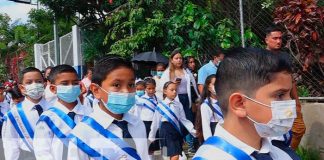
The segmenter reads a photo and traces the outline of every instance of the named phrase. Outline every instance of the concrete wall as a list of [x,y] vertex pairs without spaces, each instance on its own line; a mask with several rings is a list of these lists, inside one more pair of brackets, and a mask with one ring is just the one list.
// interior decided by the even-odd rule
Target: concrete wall
[[324,103],[303,103],[302,106],[303,117],[306,125],[306,132],[303,138],[302,137],[301,145],[305,147],[309,147],[314,148],[320,150],[322,158],[323,160],[324,158]]

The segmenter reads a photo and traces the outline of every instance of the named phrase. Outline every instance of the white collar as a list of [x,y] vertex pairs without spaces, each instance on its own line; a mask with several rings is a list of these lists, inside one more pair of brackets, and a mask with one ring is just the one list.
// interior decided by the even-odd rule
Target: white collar
[[[210,98],[212,104],[214,104],[218,102],[219,101],[213,98]],[[207,99],[206,97],[205,102],[208,102],[208,98]]]
[[155,96],[150,97],[150,95],[149,97],[147,93],[146,93],[141,97],[149,99],[153,99],[156,100],[155,97]]
[[271,143],[268,138],[262,138],[262,145],[260,150],[256,150],[256,149],[246,144],[240,140],[236,137],[231,134],[222,127],[222,126],[223,125],[218,123],[216,127],[214,136],[217,136],[222,138],[229,142],[231,144],[235,146],[243,151],[249,155],[250,155],[255,151],[259,152],[260,153],[269,153],[270,151],[271,145],[272,147]]
[[28,109],[29,107],[29,110],[33,110],[35,105],[40,105],[43,109],[47,109],[48,105],[47,101],[42,97],[42,99],[37,103],[36,104],[31,101],[27,98],[26,97],[22,103],[24,108],[25,105]]
[[87,113],[86,114],[84,106],[81,103],[79,99],[77,101],[78,103],[77,104],[71,111],[62,104],[57,100],[55,101],[54,106],[55,107],[59,109],[65,113],[68,114],[69,112],[73,112],[77,114],[78,115],[86,115]]
[[[108,128],[115,119],[110,115],[105,112],[99,107],[99,103],[97,104],[98,103],[94,104],[93,109],[94,109],[93,113],[91,113],[90,117],[91,117],[95,120],[102,126],[105,128]],[[124,120],[128,122],[129,124],[134,125],[136,121],[133,116],[132,116],[128,113],[124,113],[123,116],[122,120]]]
[[175,100],[172,100],[166,97],[164,100],[164,102],[168,105],[171,103],[175,103]]

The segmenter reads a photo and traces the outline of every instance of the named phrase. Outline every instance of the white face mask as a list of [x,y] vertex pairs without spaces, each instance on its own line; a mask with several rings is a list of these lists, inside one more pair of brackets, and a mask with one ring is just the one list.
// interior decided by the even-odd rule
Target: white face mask
[[44,90],[44,85],[41,83],[31,83],[33,84],[26,85],[24,86],[26,91],[26,95],[33,99],[39,99],[43,96]]
[[257,132],[260,136],[261,137],[274,137],[281,136],[288,132],[292,127],[294,121],[296,117],[296,101],[294,100],[276,101],[272,101],[270,106],[257,101],[244,95],[246,98],[254,102],[270,108],[271,108],[272,114],[272,119],[267,123],[266,124],[257,122],[248,116],[246,117],[253,122]]

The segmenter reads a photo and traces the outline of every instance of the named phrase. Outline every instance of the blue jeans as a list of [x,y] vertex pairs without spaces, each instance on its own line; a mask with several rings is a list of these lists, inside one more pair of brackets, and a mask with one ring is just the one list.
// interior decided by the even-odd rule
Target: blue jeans
[[[180,101],[183,106],[184,111],[185,113],[186,119],[187,119],[193,123],[194,119],[192,110],[191,109],[190,103],[189,101],[188,94],[179,94],[178,96]],[[194,137],[190,134],[186,135],[185,139],[189,146],[189,148],[193,148],[194,147],[193,142]]]

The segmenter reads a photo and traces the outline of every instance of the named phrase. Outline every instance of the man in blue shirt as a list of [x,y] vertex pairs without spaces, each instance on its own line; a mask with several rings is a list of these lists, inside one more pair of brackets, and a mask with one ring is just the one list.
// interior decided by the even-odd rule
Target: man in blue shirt
[[204,84],[206,79],[209,75],[216,74],[218,66],[220,63],[224,58],[224,53],[220,50],[222,49],[217,49],[217,51],[213,53],[212,57],[211,58],[210,62],[201,67],[198,72],[198,89],[200,94],[202,93]]

